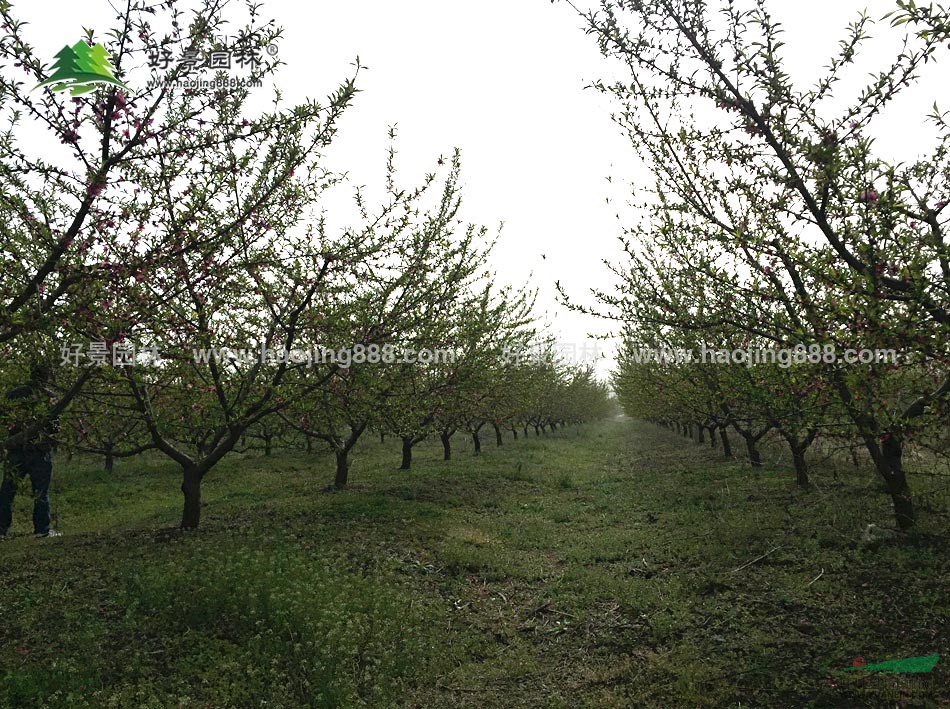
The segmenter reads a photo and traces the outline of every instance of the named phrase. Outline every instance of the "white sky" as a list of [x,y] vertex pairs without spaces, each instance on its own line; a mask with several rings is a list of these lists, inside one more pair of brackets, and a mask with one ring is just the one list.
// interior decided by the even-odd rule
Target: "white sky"
[[[463,218],[495,228],[503,220],[505,227],[492,264],[501,281],[522,285],[531,282],[540,289],[538,308],[562,343],[584,343],[589,332],[602,332],[609,326],[568,312],[556,303],[554,281],[560,279],[570,293],[587,302],[586,289],[610,282],[602,260],[619,256],[617,211],[623,214],[623,182],[637,177],[632,151],[609,117],[611,103],[584,85],[612,71],[568,5],[547,0],[363,0],[346,2],[266,0],[263,13],[286,28],[278,53],[284,63],[278,83],[289,99],[326,96],[349,71],[356,55],[370,69],[361,75],[360,93],[328,155],[330,168],[348,171],[355,183],[376,186],[383,182],[387,125],[399,124],[400,170],[411,184],[434,166],[434,159],[457,146],[462,149],[465,204]],[[770,5],[788,29],[786,54],[794,77],[811,83],[836,46],[848,21],[865,7],[876,18],[894,6],[890,1],[775,0]],[[52,57],[63,45],[80,39],[82,26],[92,26],[100,39],[115,15],[104,0],[71,3],[49,0],[20,0],[15,10],[33,24],[27,34],[41,53]],[[891,114],[880,138],[887,154],[910,156],[919,138],[920,112]],[[917,97],[925,108],[936,98],[925,85]]]

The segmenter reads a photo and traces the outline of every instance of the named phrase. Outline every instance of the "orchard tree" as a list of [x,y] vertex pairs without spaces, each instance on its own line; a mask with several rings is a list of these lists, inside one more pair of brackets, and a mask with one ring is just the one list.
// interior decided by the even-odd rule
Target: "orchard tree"
[[[200,491],[202,478],[255,426],[304,402],[338,394],[346,363],[334,357],[319,357],[318,344],[330,344],[336,353],[346,349],[340,334],[352,331],[360,302],[347,299],[347,288],[385,261],[400,233],[402,215],[415,213],[405,201],[413,195],[394,191],[374,218],[368,218],[359,230],[349,229],[336,238],[327,233],[322,219],[305,226],[308,208],[319,195],[327,175],[315,164],[288,166],[284,160],[300,155],[293,149],[294,137],[284,133],[271,147],[271,154],[258,155],[261,162],[238,191],[258,189],[272,169],[285,183],[271,211],[255,214],[228,249],[198,255],[195,262],[181,264],[158,281],[167,289],[150,330],[138,329],[138,339],[160,350],[164,359],[162,366],[127,370],[127,379],[156,447],[182,466],[185,501],[183,527],[196,527],[200,513]],[[384,329],[393,324],[377,321],[363,336],[368,340],[385,337]],[[209,224],[222,222],[222,215],[206,214]],[[244,201],[239,198],[221,207],[230,210]],[[298,426],[305,434],[314,435],[318,430]],[[234,344],[222,350],[222,343]]]
[[61,445],[72,451],[101,456],[105,473],[112,473],[116,459],[133,458],[153,448],[154,444],[136,410],[135,402],[119,373],[110,366],[101,366],[83,389],[76,397],[60,424],[59,440]]

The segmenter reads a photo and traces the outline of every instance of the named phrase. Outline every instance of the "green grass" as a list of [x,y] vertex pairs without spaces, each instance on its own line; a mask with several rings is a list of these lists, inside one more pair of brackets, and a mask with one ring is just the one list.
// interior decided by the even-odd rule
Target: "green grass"
[[[486,447],[477,459],[459,438],[453,462],[443,462],[438,441],[420,445],[410,472],[399,472],[397,443],[367,440],[356,450],[350,490],[328,492],[333,461],[326,455],[233,456],[207,478],[201,531],[173,532],[180,506],[176,469],[157,457],[119,462],[112,475],[100,472],[95,461],[58,462],[52,499],[62,539],[38,541],[30,538],[28,499],[18,500],[13,538],[0,544],[0,707],[247,707],[350,706],[503,707],[813,707],[941,706],[950,703],[946,666],[950,570],[946,542],[946,497],[936,484],[924,498],[920,530],[911,540],[865,545],[860,538],[867,523],[890,526],[889,507],[869,472],[823,467],[813,470],[814,490],[797,490],[790,469],[777,463],[757,473],[647,424],[621,420]],[[943,655],[933,675],[905,676],[837,672],[859,655],[869,662],[936,653]]]

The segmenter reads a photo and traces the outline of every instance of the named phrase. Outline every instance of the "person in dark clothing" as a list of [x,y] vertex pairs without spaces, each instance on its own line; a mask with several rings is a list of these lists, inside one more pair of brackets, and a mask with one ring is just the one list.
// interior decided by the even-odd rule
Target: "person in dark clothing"
[[18,440],[13,438],[38,422],[41,416],[45,416],[41,402],[46,397],[46,388],[49,378],[49,370],[43,364],[32,367],[29,383],[11,389],[7,394],[8,405],[13,411],[13,422],[9,430],[9,437],[14,440],[7,447],[2,484],[0,484],[0,538],[6,535],[12,522],[12,507],[18,483],[25,476],[29,476],[34,500],[33,513],[34,533],[36,537],[60,536],[50,528],[50,506],[48,494],[52,476],[52,455],[56,425],[56,419],[46,420],[40,430],[33,436]]

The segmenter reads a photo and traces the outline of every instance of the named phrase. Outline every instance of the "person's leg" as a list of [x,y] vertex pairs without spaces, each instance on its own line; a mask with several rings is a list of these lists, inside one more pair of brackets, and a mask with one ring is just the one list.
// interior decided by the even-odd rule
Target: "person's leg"
[[47,535],[50,530],[50,507],[48,494],[52,472],[52,456],[50,452],[34,454],[26,465],[31,481],[34,500],[33,515],[34,533],[38,535]]
[[0,483],[0,535],[6,535],[12,523],[12,507],[16,492],[17,481],[21,473],[18,457],[15,453],[9,452],[4,466],[2,483]]

